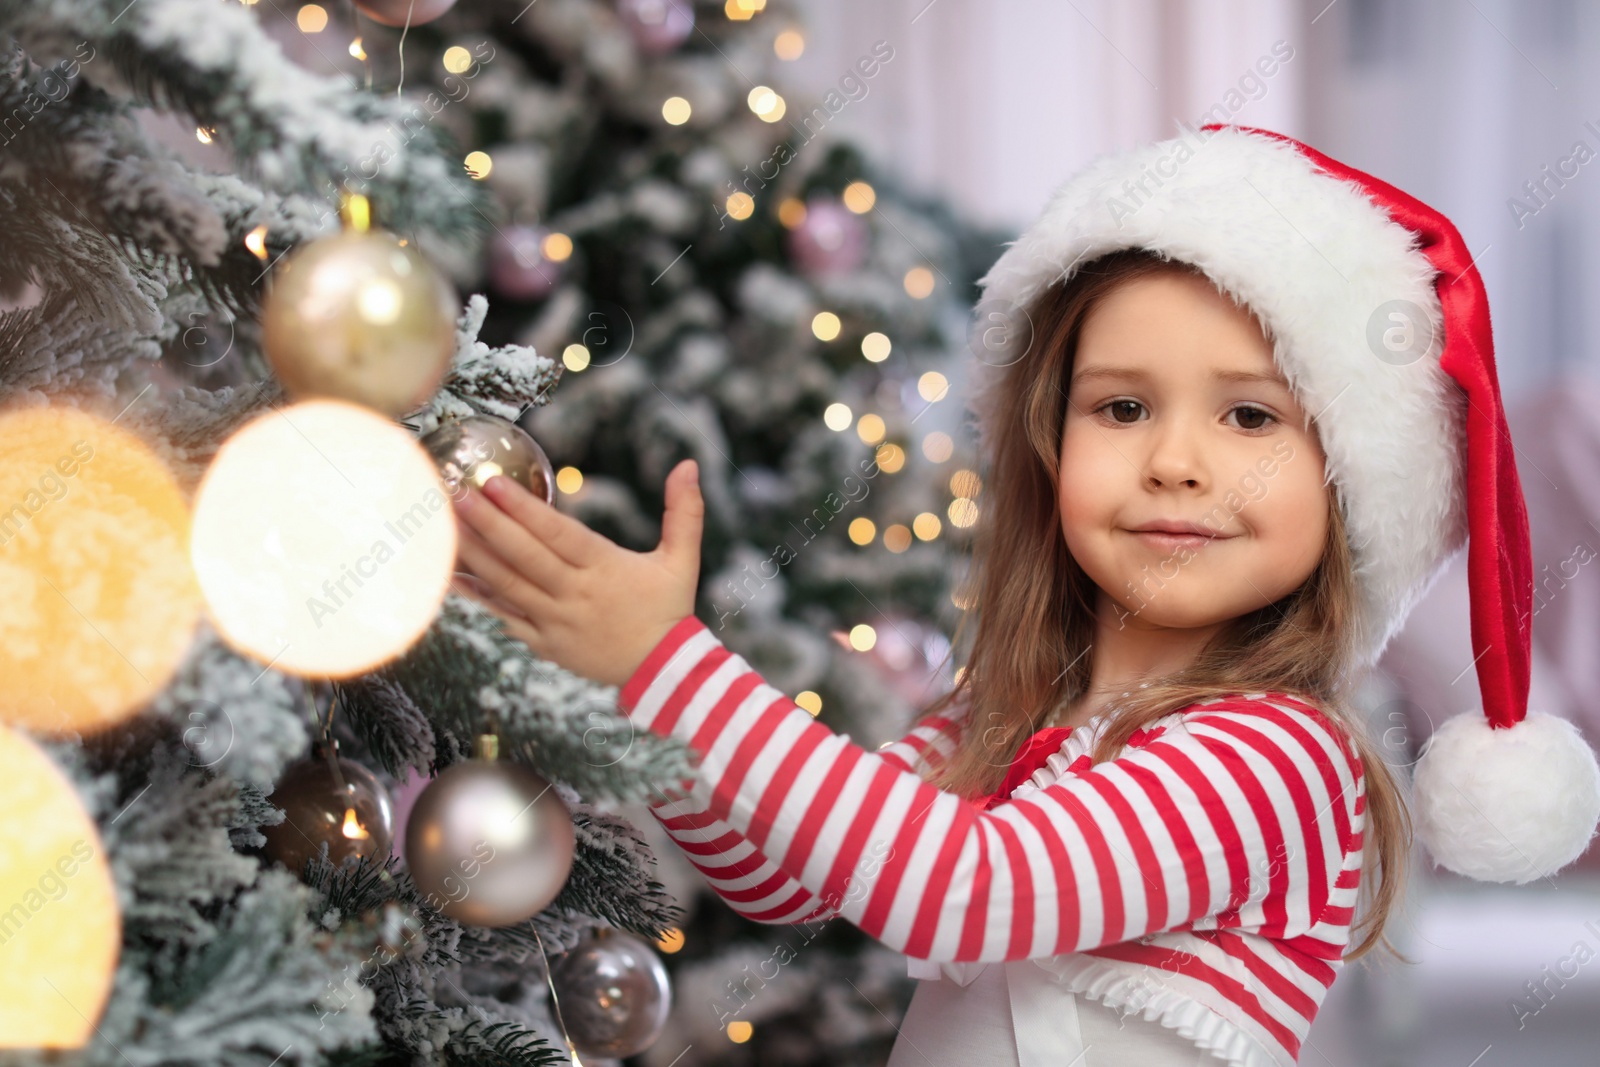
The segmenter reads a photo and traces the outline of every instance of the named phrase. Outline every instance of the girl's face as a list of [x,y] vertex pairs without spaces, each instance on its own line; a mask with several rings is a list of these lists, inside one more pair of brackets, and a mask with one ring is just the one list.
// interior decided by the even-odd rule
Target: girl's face
[[[1322,447],[1273,361],[1271,347],[1251,316],[1197,275],[1161,271],[1120,284],[1098,302],[1082,323],[1064,423],[1058,499],[1063,532],[1072,556],[1105,595],[1097,609],[1112,608],[1120,625],[1148,629],[1202,627],[1217,624],[1274,602],[1302,584],[1320,560],[1329,522]],[[1174,536],[1149,529],[1188,524],[1203,535]]]

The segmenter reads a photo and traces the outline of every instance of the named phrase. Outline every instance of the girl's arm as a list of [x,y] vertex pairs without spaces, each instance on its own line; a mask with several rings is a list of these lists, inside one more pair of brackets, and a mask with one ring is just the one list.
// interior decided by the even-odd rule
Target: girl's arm
[[1358,880],[1365,799],[1359,761],[1316,710],[1292,701],[1234,700],[1200,704],[1154,741],[986,811],[930,785],[896,756],[866,751],[817,722],[725,648],[696,616],[689,615],[668,630],[624,684],[618,697],[634,721],[662,735],[678,737],[703,756],[691,798],[700,818],[708,816],[763,853],[757,870],[779,888],[809,894],[790,905],[792,914],[826,905],[889,947],[923,960],[989,962],[1083,951],[1177,927],[1218,928],[1246,925],[1276,939],[1328,933],[1349,922]]
[[[773,924],[790,924],[833,918],[839,913],[840,898],[826,902],[789,875],[762,851],[763,841],[754,840],[712,812],[704,796],[692,794],[687,798],[650,804],[649,810],[710,886],[732,909],[754,922]],[[919,775],[942,765],[953,751],[959,731],[959,709],[948,709],[923,716],[905,736],[881,748],[877,754],[889,764]]]

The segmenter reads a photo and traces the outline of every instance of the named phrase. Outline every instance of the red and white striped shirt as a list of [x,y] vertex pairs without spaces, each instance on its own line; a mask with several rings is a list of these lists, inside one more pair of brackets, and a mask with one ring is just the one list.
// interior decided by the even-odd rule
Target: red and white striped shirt
[[1274,692],[1203,701],[1162,718],[1114,759],[1091,767],[1082,755],[1093,735],[1088,724],[1007,801],[988,809],[927,784],[921,773],[953,753],[966,709],[927,716],[902,739],[874,753],[833,732],[770,685],[694,616],[684,617],[664,636],[620,690],[619,701],[636,724],[682,741],[702,756],[689,799],[651,807],[665,829],[730,907],[756,922],[790,924],[839,915],[894,950],[950,968],[1031,959],[1071,990],[1176,1027],[1225,1060],[1246,1067],[1294,1065],[1319,1006],[1343,962],[1361,872],[1365,783],[1359,757],[1338,724],[1312,705]]

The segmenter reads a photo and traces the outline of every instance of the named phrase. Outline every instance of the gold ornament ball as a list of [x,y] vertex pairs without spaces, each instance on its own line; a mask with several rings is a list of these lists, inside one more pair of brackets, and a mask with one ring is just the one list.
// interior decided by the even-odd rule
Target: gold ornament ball
[[274,372],[294,399],[323,396],[346,399],[395,417],[417,409],[435,393],[445,377],[454,352],[457,299],[451,285],[423,255],[387,231],[349,229],[315,240],[287,256],[275,271],[262,310],[263,344]]
[[553,468],[546,454],[533,438],[515,423],[493,416],[479,414],[444,423],[422,439],[423,445],[433,458],[452,496],[456,495],[463,481],[469,481],[480,489],[496,474],[504,474],[547,503],[553,503],[555,490]]

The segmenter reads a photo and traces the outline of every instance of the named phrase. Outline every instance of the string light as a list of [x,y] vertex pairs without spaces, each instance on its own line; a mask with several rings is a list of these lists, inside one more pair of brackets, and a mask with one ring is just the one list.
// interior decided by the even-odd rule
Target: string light
[[686,939],[682,930],[677,927],[672,927],[663,933],[656,941],[656,948],[662,952],[668,954],[676,953],[684,947]]
[[846,187],[841,195],[841,199],[847,209],[857,214],[864,214],[872,209],[875,204],[876,194],[872,186],[866,182],[857,180],[851,183]]
[[245,246],[259,259],[264,261],[269,257],[265,244],[265,238],[268,227],[264,224],[260,224],[250,231],[244,239]]
[[892,343],[888,336],[880,332],[875,331],[866,335],[862,340],[861,345],[862,353],[867,360],[873,362],[881,362],[888,357],[892,349]]
[[789,61],[797,60],[803,53],[805,45],[803,34],[799,30],[790,28],[785,30],[778,34],[774,41],[774,52],[780,60]]
[[472,54],[464,47],[458,45],[449,47],[442,55],[442,64],[449,73],[464,73],[470,69],[473,63]]
[[477,180],[482,180],[488,177],[491,172],[493,164],[492,160],[488,153],[480,150],[471,152],[465,157],[464,165],[471,177]]
[[919,377],[918,384],[918,391],[920,396],[931,403],[941,399],[948,393],[948,382],[944,375],[936,371],[928,371]]
[[574,246],[572,239],[566,234],[558,232],[552,232],[546,235],[541,245],[541,250],[545,258],[553,262],[561,262],[566,260],[571,256]]
[[841,320],[834,312],[824,311],[814,316],[811,325],[814,336],[819,340],[826,342],[832,341],[839,335],[841,327]]
[[750,90],[747,96],[747,105],[757,116],[770,123],[780,120],[786,112],[786,103],[776,91],[765,85],[758,85]]
[[977,521],[978,513],[977,504],[972,499],[965,497],[956,497],[946,511],[952,525],[958,528],[967,528],[971,526]]
[[862,623],[853,627],[849,633],[849,642],[856,651],[870,651],[875,645],[877,636],[874,628],[868,624]]
[[932,293],[934,285],[934,275],[927,267],[919,266],[908,270],[904,276],[903,285],[906,293],[915,299],[924,299]]
[[953,495],[967,497],[976,497],[981,490],[981,480],[975,472],[968,469],[954,471],[949,482],[949,488]]
[[557,488],[562,492],[569,495],[577,492],[581,489],[583,482],[583,475],[576,467],[567,466],[562,468],[557,472],[556,479]]
[[368,58],[362,44],[362,38],[358,36],[354,38],[348,48],[348,51],[351,56],[363,62]]
[[922,450],[925,458],[934,463],[942,463],[948,461],[953,454],[954,446],[953,439],[947,434],[941,431],[930,432],[922,441]]
[[668,123],[675,126],[685,124],[691,116],[692,110],[690,102],[682,96],[671,96],[662,105],[662,117]]
[[326,28],[328,21],[328,12],[318,4],[305,4],[298,10],[296,18],[297,27],[304,33],[310,34],[319,33]]
[[203,144],[211,144],[215,139],[215,129],[211,127],[200,126],[196,128],[196,136],[198,141]]
[[912,542],[912,532],[906,525],[897,523],[890,526],[884,531],[884,545],[892,553],[901,553],[907,550]]
[[777,215],[781,224],[788,229],[795,229],[803,223],[806,217],[807,210],[803,201],[795,197],[788,197],[781,201],[777,208]]
[[728,216],[736,221],[742,221],[751,217],[755,206],[754,199],[747,193],[740,191],[729,194],[725,202],[725,211]]
[[870,518],[858,517],[851,521],[847,529],[850,540],[858,546],[865,546],[872,543],[876,535],[876,527]]
[[874,445],[881,441],[885,435],[886,429],[884,420],[877,414],[867,413],[860,418],[856,427],[858,435],[863,442],[870,445]]
[[569,370],[576,372],[582,371],[590,365],[591,357],[589,350],[584,345],[577,343],[567,345],[562,354],[562,360],[565,367]]
[[853,420],[853,414],[849,406],[841,402],[835,402],[827,407],[824,412],[823,419],[826,426],[830,429],[839,432],[849,428]]
[[942,524],[938,517],[931,512],[922,512],[917,515],[913,521],[912,528],[919,540],[930,541],[938,537],[942,529]]
[[904,450],[897,444],[890,442],[880,446],[876,453],[875,460],[881,470],[887,473],[896,473],[903,468],[906,458]]
[[[726,1031],[731,1042],[743,1044],[749,1041],[753,1035],[753,1026],[749,1021],[736,1020],[728,1023]],[[736,0],[729,0],[730,4]]]
[[807,690],[796,695],[794,703],[814,716],[819,714],[823,705],[822,698],[815,691]]

